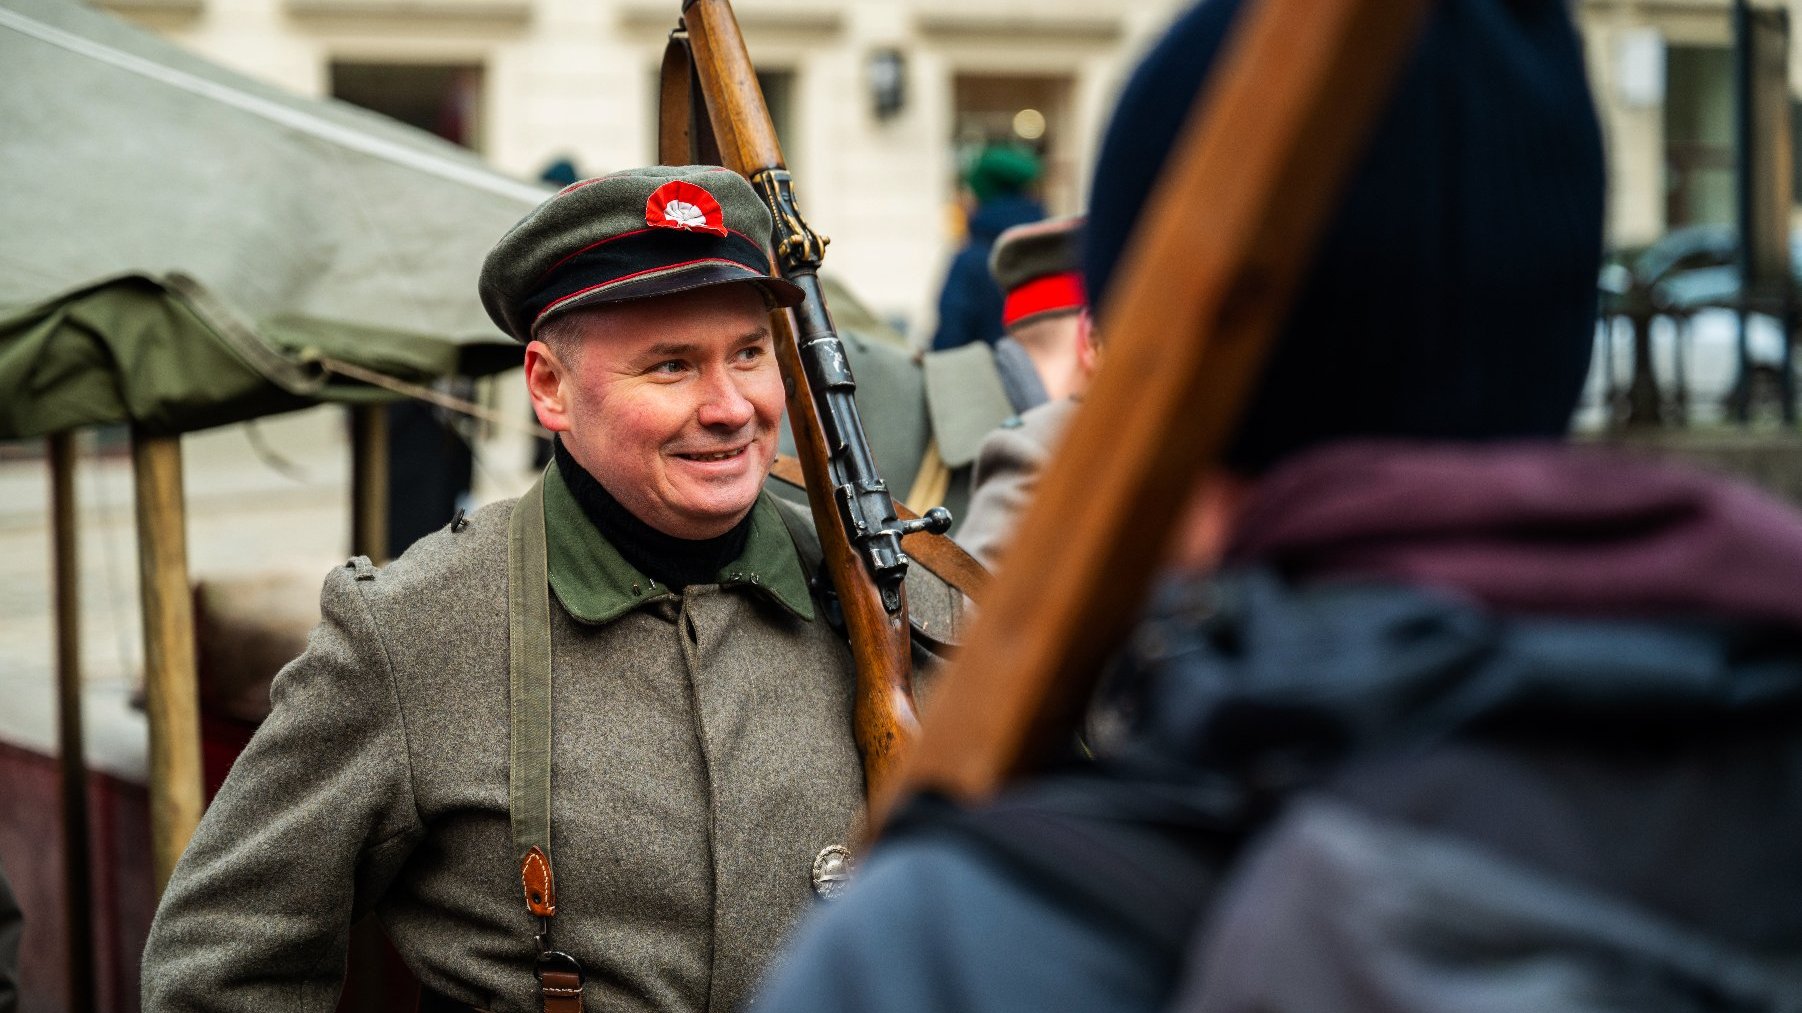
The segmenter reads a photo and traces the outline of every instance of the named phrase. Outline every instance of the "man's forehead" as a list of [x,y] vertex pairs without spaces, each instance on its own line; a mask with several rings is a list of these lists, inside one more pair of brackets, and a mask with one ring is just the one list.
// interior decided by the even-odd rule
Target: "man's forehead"
[[711,308],[662,312],[610,312],[585,312],[567,322],[568,332],[583,347],[606,350],[617,356],[676,355],[728,348],[770,339],[771,333],[768,317],[762,312],[736,312],[717,305]]
[[639,346],[644,351],[654,354],[682,354],[722,344],[735,345],[753,343],[770,337],[770,331],[766,324],[753,327],[725,330],[709,335],[703,340],[687,340],[664,337]]

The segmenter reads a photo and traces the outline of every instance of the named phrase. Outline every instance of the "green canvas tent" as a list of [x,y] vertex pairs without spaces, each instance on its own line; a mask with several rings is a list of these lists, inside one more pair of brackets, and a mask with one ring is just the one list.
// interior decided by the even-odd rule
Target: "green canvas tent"
[[[327,401],[376,401],[393,395],[357,380],[419,382],[454,373],[481,375],[519,363],[521,350],[490,323],[476,298],[476,279],[484,252],[546,192],[495,172],[465,150],[345,104],[297,97],[213,65],[118,20],[68,0],[0,0],[0,103],[7,105],[0,169],[0,440],[48,435],[50,451],[64,860],[71,1009],[90,1006],[87,841],[77,609],[73,430],[117,422],[131,425],[144,633],[152,865],[159,890],[199,818],[202,794],[192,606],[187,571],[179,434]],[[378,413],[360,409],[353,481],[353,542],[364,552],[378,545],[385,485]]]
[[482,374],[518,363],[518,348],[494,328],[476,301],[475,281],[482,255],[545,191],[496,172],[454,145],[346,104],[298,97],[215,66],[106,14],[65,0],[0,0],[0,73],[8,112],[0,173],[0,438],[29,437],[100,423],[131,422],[150,433],[176,434],[327,400],[355,400],[375,393],[325,368],[338,361],[415,382],[454,372]]

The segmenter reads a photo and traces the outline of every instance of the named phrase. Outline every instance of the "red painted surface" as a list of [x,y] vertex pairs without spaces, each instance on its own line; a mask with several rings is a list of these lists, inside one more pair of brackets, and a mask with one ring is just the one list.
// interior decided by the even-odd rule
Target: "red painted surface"
[[[21,950],[21,1013],[61,1013],[68,1009],[61,842],[57,759],[0,742],[0,863],[15,891],[26,921]],[[143,787],[103,773],[91,772],[88,778],[95,931],[91,962],[100,1009],[127,1013],[138,1010],[139,961],[154,909],[149,853],[148,797]]]
[[[16,894],[26,922],[21,947],[21,1013],[65,1013],[68,1009],[58,759],[0,742],[0,864]],[[139,1011],[139,966],[155,907],[150,855],[148,796],[145,787],[104,773],[89,772],[89,798],[95,934],[92,961],[99,1010],[124,1013]],[[418,985],[372,921],[353,932],[346,991],[339,1006],[340,1012],[412,1010]],[[209,802],[254,731],[253,724],[202,713],[203,765]]]

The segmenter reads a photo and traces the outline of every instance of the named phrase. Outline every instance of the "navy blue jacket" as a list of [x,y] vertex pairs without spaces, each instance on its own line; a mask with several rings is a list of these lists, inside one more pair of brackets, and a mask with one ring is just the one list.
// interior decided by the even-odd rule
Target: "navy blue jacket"
[[1041,220],[1045,210],[1036,202],[1024,196],[997,197],[981,204],[969,219],[969,238],[953,259],[940,295],[937,328],[931,346],[933,350],[946,350],[976,341],[993,344],[1003,335],[1002,314],[1004,298],[989,270],[989,259],[996,238],[1008,228]]

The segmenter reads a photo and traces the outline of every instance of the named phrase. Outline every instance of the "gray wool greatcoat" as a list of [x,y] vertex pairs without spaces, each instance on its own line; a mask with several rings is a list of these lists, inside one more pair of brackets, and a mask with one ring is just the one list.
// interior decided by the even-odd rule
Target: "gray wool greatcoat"
[[1074,416],[1079,402],[1068,396],[1030,408],[990,432],[980,443],[975,463],[970,504],[957,540],[969,553],[990,568],[997,567],[1006,546],[1032,498],[1041,475]]
[[[320,623],[303,654],[276,677],[272,713],[239,759],[180,862],[156,916],[143,963],[145,1010],[330,1011],[341,987],[350,922],[372,912],[423,984],[454,1000],[497,1011],[536,1011],[534,921],[526,912],[508,818],[508,653],[506,547],[510,502],[482,508],[461,528],[428,535],[385,569],[356,558],[326,578]],[[586,965],[590,1010],[723,1012],[741,1006],[812,896],[812,864],[823,847],[850,843],[862,804],[862,773],[851,731],[853,671],[848,649],[810,596],[803,557],[817,558],[806,527],[796,540],[772,496],[759,499],[744,554],[712,584],[670,593],[630,567],[593,527],[552,467],[544,482],[553,643],[552,846],[559,903],[552,941]],[[956,596],[915,566],[908,581],[912,606],[954,626]]]

